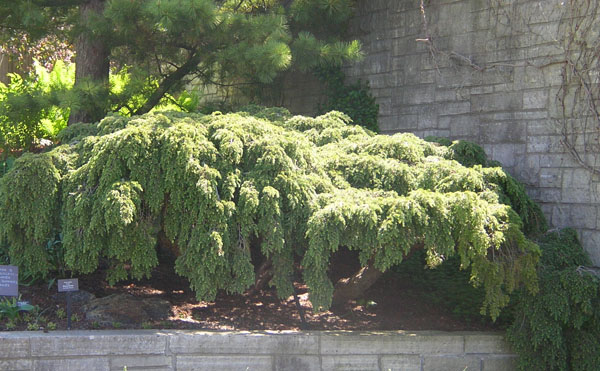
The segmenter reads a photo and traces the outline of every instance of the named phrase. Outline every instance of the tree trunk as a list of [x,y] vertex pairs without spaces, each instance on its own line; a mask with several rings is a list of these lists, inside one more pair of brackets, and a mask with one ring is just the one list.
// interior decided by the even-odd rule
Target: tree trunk
[[251,296],[257,293],[265,287],[269,283],[273,276],[272,263],[270,259],[266,259],[261,265],[258,270],[256,274],[256,278],[254,286],[248,291],[248,295]]
[[[78,122],[94,122],[99,120],[104,117],[108,109],[106,100],[108,91],[109,63],[109,50],[103,41],[93,36],[86,28],[77,38],[75,44],[76,53],[75,58],[76,62],[75,91],[90,91],[84,87],[88,84],[95,85],[99,85],[104,91],[100,90],[100,97],[96,94],[80,94],[82,100],[79,107],[76,111],[72,111],[68,123],[70,124]],[[89,0],[79,6],[80,21],[84,28],[89,18],[95,14],[99,14],[103,11],[105,0]]]
[[350,300],[358,298],[380,278],[383,272],[375,268],[372,259],[366,266],[361,268],[357,273],[350,277],[341,279],[335,284],[332,302],[332,307],[338,307],[343,305]]

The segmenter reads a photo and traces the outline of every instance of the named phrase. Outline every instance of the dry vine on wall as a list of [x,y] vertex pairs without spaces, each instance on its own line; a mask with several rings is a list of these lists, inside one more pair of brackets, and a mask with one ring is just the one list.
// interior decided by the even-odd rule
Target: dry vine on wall
[[[525,15],[517,0],[489,0],[490,19],[492,24],[491,37],[495,37],[499,28],[510,28],[515,35],[525,35],[536,36],[562,50],[561,54],[550,56],[541,62],[539,57],[534,60],[482,64],[476,63],[473,57],[454,50],[442,50],[436,46],[435,37],[430,26],[431,20],[427,11],[429,0],[419,0],[424,36],[415,40],[427,45],[434,64],[439,74],[438,59],[443,58],[453,61],[460,66],[465,66],[476,72],[483,72],[508,68],[524,67],[542,70],[550,66],[561,65],[560,83],[555,98],[558,114],[554,117],[562,143],[566,150],[582,167],[595,174],[600,175],[600,6],[600,0],[567,0],[554,4],[553,10],[547,14],[538,6],[532,6],[530,12]],[[531,17],[544,18],[549,24],[556,20],[559,25],[557,34],[538,33],[531,25]]]
[[600,0],[571,0],[565,3],[565,11],[562,18],[560,31],[565,55],[565,61],[561,73],[562,82],[556,100],[562,113],[559,122],[563,144],[580,165],[595,174],[600,174],[600,145],[599,141],[600,129],[600,39],[599,35],[600,23],[598,16],[600,4]]

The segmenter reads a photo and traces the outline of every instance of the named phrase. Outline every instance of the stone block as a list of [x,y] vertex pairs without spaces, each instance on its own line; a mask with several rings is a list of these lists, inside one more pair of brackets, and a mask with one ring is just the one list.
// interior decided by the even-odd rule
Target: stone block
[[471,107],[473,112],[509,111],[513,111],[522,109],[523,101],[523,92],[518,92],[502,93],[496,93],[480,95],[471,95]]
[[492,93],[494,92],[494,86],[476,86],[470,88],[469,93],[472,95],[476,95]]
[[548,111],[544,110],[537,110],[535,111],[524,111],[514,112],[513,115],[514,118],[520,120],[534,120],[547,119],[549,116]]
[[418,128],[422,130],[432,129],[436,129],[438,128],[437,121],[438,117],[437,116],[434,112],[429,112],[431,113],[424,113],[419,115],[418,118]]
[[435,101],[438,102],[454,102],[460,100],[459,95],[457,89],[436,89],[434,93],[435,93]]
[[380,128],[388,130],[397,130],[404,131],[412,129],[418,128],[418,114],[412,114],[408,115],[400,115],[396,117],[390,116],[386,119],[380,122],[379,120]]
[[523,109],[542,109],[546,107],[548,100],[548,90],[537,90],[535,91],[527,91],[523,93]]
[[[464,64],[464,59],[455,56],[447,59],[437,59],[436,61],[439,67],[439,73],[436,79],[436,87],[439,89],[446,89],[450,88],[459,89],[477,87],[485,84],[482,74],[475,71],[469,67],[456,68],[460,65]],[[447,64],[447,67],[442,65]]]
[[407,130],[404,125],[409,126],[416,125],[418,115],[393,115],[391,116],[380,116],[378,119],[378,126],[381,133],[394,133],[403,130]]
[[381,98],[376,101],[379,105],[379,114],[383,116],[388,116],[392,115],[392,98],[387,97],[389,98]]
[[550,218],[552,213],[552,209],[553,205],[548,203],[541,203],[541,207],[542,211],[544,214],[548,219],[550,222]]
[[483,124],[484,123],[494,123],[498,121],[514,121],[516,120],[515,116],[516,112],[503,112],[489,113],[483,112],[485,113],[479,113],[477,116]]
[[372,75],[369,74],[368,80],[369,82],[369,87],[372,89],[376,89],[387,88],[392,87],[395,82],[391,80],[390,76],[386,74],[382,74]]
[[90,371],[109,371],[109,362],[108,358],[102,357],[87,357],[85,358],[63,359],[37,359],[33,361],[33,369],[37,371],[83,371],[81,370]]
[[455,115],[469,113],[471,110],[471,104],[468,100],[463,102],[446,103],[440,106],[438,111],[440,115]]
[[478,334],[465,334],[465,353],[474,353],[478,354],[482,353],[503,354],[511,354],[513,353],[505,340],[503,335],[499,334],[489,334],[482,333]]
[[361,64],[361,71],[363,75],[375,75],[379,73],[383,73],[389,71],[390,63],[387,57],[387,53],[381,53],[377,54],[372,54],[366,57],[364,61]]
[[111,370],[119,371],[123,371],[124,367],[127,367],[127,370],[145,370],[151,368],[153,369],[157,368],[170,369],[172,365],[172,357],[166,356],[130,355],[132,356],[121,356],[111,357],[110,362],[110,366]]
[[30,344],[29,340],[29,336],[26,336],[15,333],[4,333],[0,335],[0,349],[2,350],[0,353],[0,359],[9,358],[24,358],[29,356]]
[[411,88],[406,91],[407,94],[404,95],[404,102],[402,103],[409,104],[423,104],[430,103],[434,102],[435,98],[434,87],[431,85],[426,85],[424,86],[420,86]]
[[483,357],[483,371],[507,371],[516,370],[517,360],[517,356],[511,355],[507,356],[487,356]]
[[325,355],[330,354],[378,354],[382,355],[391,354],[418,354],[463,353],[463,336],[446,333],[436,332],[431,332],[420,332],[416,333],[406,332],[388,332],[380,333],[358,332],[347,333],[341,332],[326,332],[321,334],[321,354]]
[[542,120],[531,120],[527,121],[527,129],[528,135],[535,135],[533,136],[542,135],[554,135],[559,134],[558,126],[553,123],[555,122],[545,119]]
[[548,168],[540,169],[540,182],[539,187],[560,187],[562,184],[562,171],[559,169]]
[[557,203],[561,202],[562,197],[562,193],[560,189],[556,188],[539,188],[538,190],[537,188],[538,194],[538,196],[533,199],[543,202]]
[[357,356],[322,356],[322,371],[379,371],[378,356]]
[[277,356],[275,359],[275,371],[320,371],[321,369],[320,360],[318,356]]
[[555,154],[540,154],[540,167],[545,168],[551,168],[572,167],[576,167],[577,165],[576,163],[570,155],[561,153],[559,154],[553,153]]
[[517,162],[517,157],[524,156],[525,152],[525,144],[518,144],[502,143],[500,144],[493,144],[492,146],[491,159],[498,161],[505,167],[511,168],[514,167]]
[[573,226],[577,228],[595,229],[597,226],[597,209],[595,205],[585,204],[578,205],[570,205],[570,220]]
[[549,135],[545,136],[527,136],[527,153],[559,153],[564,151],[564,147],[561,142],[562,137],[558,135],[551,136]]
[[184,332],[178,333],[170,339],[170,351],[177,354],[186,353],[215,354],[229,353],[227,354],[260,354],[291,355],[318,354],[318,335],[307,333],[273,333],[263,332],[259,333],[221,332]]
[[448,355],[444,356],[424,356],[422,371],[478,371],[482,370],[482,362],[480,357],[474,356],[455,356]]
[[273,370],[273,361],[271,356],[231,356],[176,356],[176,370],[181,371],[260,371]]
[[101,332],[85,331],[81,331],[63,332],[57,331],[47,334],[39,334],[31,337],[31,353],[39,357],[50,356],[106,355],[135,354],[164,354],[166,349],[166,336],[154,331],[105,331]]
[[535,67],[515,67],[514,72],[515,89],[522,89],[543,88],[547,87],[546,81],[546,77],[543,71]]
[[517,157],[515,164],[515,171],[514,175],[521,181],[529,185],[539,186],[539,178],[541,170],[539,162],[539,155],[531,155],[525,154],[525,155]]
[[440,130],[425,130],[417,134],[419,132],[415,132],[415,135],[420,136],[418,137],[424,138],[430,136],[449,138],[450,136],[450,131],[448,130],[438,129]]
[[588,170],[581,168],[575,169],[564,169],[562,176],[562,185],[563,189],[582,189],[591,190],[591,174]]
[[[544,78],[544,86],[559,86],[562,82],[562,64],[556,64],[554,65],[550,65],[542,69]],[[551,52],[552,50],[556,50],[554,46],[550,46],[547,52]]]
[[565,189],[563,188],[561,199],[561,202],[566,203],[572,203],[579,204],[590,203],[592,199],[592,195],[591,194],[590,189],[577,188]]
[[418,355],[395,355],[393,356],[381,356],[381,371],[421,371],[422,358]]
[[460,115],[461,116],[440,117],[440,128],[444,128],[446,119],[448,123],[447,125],[450,130],[450,134],[452,138],[469,139],[476,141],[479,139],[480,127],[481,126],[476,118],[472,116]]
[[[496,93],[502,93],[513,92],[515,91],[514,86],[512,79],[509,81],[501,81],[501,83],[496,83],[493,87],[493,92]],[[500,73],[496,72],[496,76]]]
[[[453,3],[442,5],[437,15],[438,17],[436,24],[439,28],[439,34],[443,35],[454,34],[463,34],[472,30],[473,26],[473,22],[470,17],[471,6],[470,2],[453,2]],[[463,20],[457,23],[457,19]]]
[[508,121],[506,122],[502,122],[488,123],[481,126],[480,137],[481,142],[486,143],[492,143],[496,144],[501,143],[525,143],[527,137],[526,132],[526,122],[512,122]]
[[26,371],[32,370],[32,366],[33,362],[29,359],[15,359],[13,360],[0,360],[0,370],[21,371]]
[[[425,71],[421,71],[419,74],[419,80],[421,83],[428,84],[432,84],[436,82],[437,75],[436,71],[432,70],[427,70]],[[436,95],[436,99],[437,101],[437,97]]]
[[588,253],[592,262],[596,266],[600,266],[600,231],[594,230],[584,230],[580,232],[581,241],[584,248]]

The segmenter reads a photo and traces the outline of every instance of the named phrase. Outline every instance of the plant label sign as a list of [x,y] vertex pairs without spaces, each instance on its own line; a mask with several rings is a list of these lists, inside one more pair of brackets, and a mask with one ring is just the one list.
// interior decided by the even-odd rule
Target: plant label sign
[[0,265],[0,296],[18,296],[18,266]]
[[58,292],[72,292],[77,291],[79,290],[78,285],[78,280],[79,279],[76,278],[72,279],[59,279],[58,282]]

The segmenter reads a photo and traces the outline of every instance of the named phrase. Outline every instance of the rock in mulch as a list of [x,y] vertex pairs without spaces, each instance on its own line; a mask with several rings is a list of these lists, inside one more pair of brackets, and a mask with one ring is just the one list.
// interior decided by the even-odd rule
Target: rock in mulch
[[[72,303],[85,304],[92,300],[96,298],[97,297],[93,294],[84,290],[78,290],[80,291],[72,292],[70,294]],[[54,299],[57,299],[62,301],[66,300],[64,295],[67,293],[62,292],[54,295],[53,296]]]
[[156,298],[141,298],[126,294],[114,294],[105,297],[94,299],[83,307],[85,314],[87,320],[94,321],[103,326],[110,325],[117,323],[124,325],[134,324],[157,320],[165,319],[169,317],[171,309],[171,303],[165,300]]

